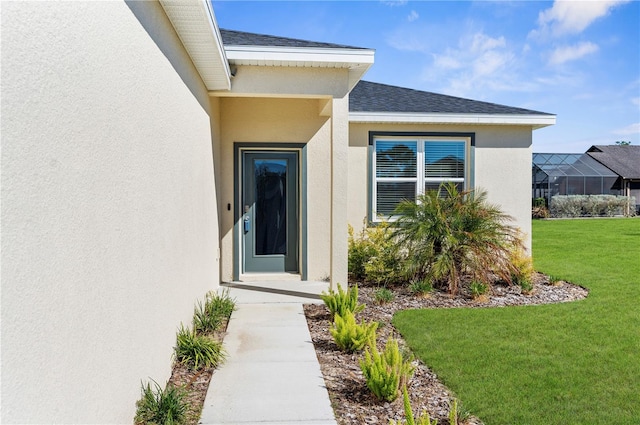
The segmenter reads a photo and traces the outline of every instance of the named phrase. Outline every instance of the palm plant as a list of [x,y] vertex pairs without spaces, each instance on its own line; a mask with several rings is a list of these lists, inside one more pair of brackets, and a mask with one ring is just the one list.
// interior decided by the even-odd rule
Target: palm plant
[[513,270],[509,255],[514,246],[522,245],[515,228],[506,223],[512,219],[497,207],[488,203],[484,191],[459,191],[453,183],[443,183],[438,191],[429,191],[417,197],[416,201],[402,201],[394,212],[399,216],[394,236],[403,247],[405,270],[408,277],[421,280],[427,277],[438,283],[446,283],[451,294],[457,293],[461,278],[465,275],[470,275],[476,281],[490,284],[494,275],[510,283]]

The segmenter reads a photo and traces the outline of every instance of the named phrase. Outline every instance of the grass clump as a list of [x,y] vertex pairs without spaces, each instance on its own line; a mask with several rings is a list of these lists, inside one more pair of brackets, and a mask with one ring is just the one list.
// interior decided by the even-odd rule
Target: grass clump
[[375,340],[375,335],[378,324],[377,322],[365,323],[363,320],[359,325],[356,321],[354,314],[347,309],[343,315],[335,314],[333,323],[330,327],[330,332],[333,337],[336,344],[342,351],[349,352],[361,351],[372,339]]
[[413,374],[414,368],[411,363],[410,359],[405,360],[402,355],[399,348],[398,341],[390,337],[386,343],[383,351],[379,352],[373,340],[365,351],[364,358],[360,360],[360,368],[366,380],[367,386],[378,399],[392,402],[398,397],[400,386],[405,385]]
[[221,343],[205,335],[201,335],[182,326],[181,326],[178,332],[174,354],[176,360],[192,369],[197,370],[204,367],[214,367],[221,363],[226,357]]
[[151,387],[149,382],[146,386],[142,385],[141,398],[136,404],[137,408],[134,420],[135,425],[178,425],[183,424],[186,419],[187,407],[187,402],[185,398],[185,392],[181,389],[168,385],[164,390],[153,380],[155,388]]
[[218,330],[223,323],[229,319],[235,308],[235,301],[229,295],[228,288],[220,294],[213,292],[207,293],[204,304],[199,301],[194,309],[193,326],[195,332],[200,333],[212,333]]
[[432,293],[434,289],[432,283],[427,279],[420,280],[415,280],[409,284],[409,291],[414,295],[420,297],[427,297]]
[[375,302],[380,305],[389,303],[395,299],[395,296],[394,292],[387,288],[382,287],[384,288],[379,288],[375,291],[374,296]]
[[488,293],[489,287],[486,283],[481,282],[477,281],[472,281],[470,285],[471,294],[474,299],[479,299],[483,297]]
[[355,315],[360,312],[365,308],[365,304],[358,304],[358,287],[355,285],[348,287],[346,291],[342,289],[341,285],[338,282],[337,286],[338,290],[337,292],[332,289],[330,289],[328,293],[324,292],[320,295],[321,298],[329,310],[332,316],[338,315],[345,317],[346,312],[349,311]]

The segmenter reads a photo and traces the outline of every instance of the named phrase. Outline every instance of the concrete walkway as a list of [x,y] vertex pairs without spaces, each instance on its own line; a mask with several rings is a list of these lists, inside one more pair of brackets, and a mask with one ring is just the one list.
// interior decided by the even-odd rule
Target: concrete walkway
[[230,288],[230,295],[236,299],[236,309],[232,316],[223,342],[229,358],[213,375],[205,401],[200,423],[209,425],[218,424],[319,424],[336,425],[335,419],[303,311],[302,303],[322,303],[317,294],[328,289],[328,282],[262,281],[247,283],[224,284]]

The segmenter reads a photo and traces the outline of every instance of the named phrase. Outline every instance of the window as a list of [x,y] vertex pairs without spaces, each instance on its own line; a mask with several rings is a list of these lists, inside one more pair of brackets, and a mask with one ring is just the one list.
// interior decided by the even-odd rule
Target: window
[[372,153],[372,164],[371,212],[375,222],[379,216],[389,217],[401,200],[415,200],[417,195],[429,190],[435,190],[444,182],[454,182],[461,191],[466,187],[467,155],[473,139],[473,134],[462,137],[455,135],[445,135],[425,134],[414,137],[394,135],[371,135]]

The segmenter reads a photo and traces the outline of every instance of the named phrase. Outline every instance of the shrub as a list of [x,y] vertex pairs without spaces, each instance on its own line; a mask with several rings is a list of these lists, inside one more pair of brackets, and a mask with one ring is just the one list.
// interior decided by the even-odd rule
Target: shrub
[[410,359],[405,360],[401,354],[397,340],[390,338],[385,345],[384,351],[380,353],[377,348],[374,340],[365,351],[364,357],[359,363],[363,374],[366,380],[367,386],[377,398],[391,402],[398,398],[400,385],[405,385],[412,375],[414,370]]
[[565,217],[596,216],[632,215],[636,214],[633,207],[635,203],[635,197],[628,198],[624,196],[606,195],[556,195],[551,198],[550,207],[550,212],[553,217]]
[[177,425],[182,424],[186,420],[187,404],[184,390],[171,386],[167,386],[164,391],[154,380],[155,389],[151,388],[150,383],[146,385],[142,385],[142,392],[141,399],[137,401],[136,406],[137,408],[134,420],[135,425],[151,424],[166,425]]
[[357,323],[354,314],[348,310],[343,315],[335,314],[333,323],[330,327],[330,332],[333,337],[336,344],[342,351],[351,352],[362,350],[372,339],[375,340],[375,333],[377,329],[378,323],[374,322],[368,324],[363,321],[359,324]]
[[229,319],[235,307],[235,301],[230,298],[228,289],[220,294],[213,292],[209,292],[206,297],[204,306],[199,300],[194,310],[193,327],[195,332],[202,333],[210,333],[218,330],[221,325],[224,321]]
[[395,297],[395,295],[392,291],[387,288],[382,287],[376,290],[374,295],[376,303],[381,304],[379,305],[385,304],[392,301]]
[[440,189],[445,195],[441,197],[438,191],[430,191],[418,196],[416,201],[402,201],[394,211],[399,216],[394,234],[397,238],[397,242],[407,251],[403,259],[408,277],[419,280],[430,278],[434,281],[448,285],[449,292],[453,294],[457,292],[461,277],[465,274],[470,274],[473,279],[490,284],[495,275],[510,282],[512,268],[508,256],[509,251],[515,245],[521,244],[514,227],[505,224],[511,218],[486,201],[486,192],[459,191],[453,183],[441,184]]
[[510,253],[510,260],[513,266],[513,269],[511,279],[514,284],[521,286],[523,292],[528,293],[533,289],[532,281],[534,270],[532,258],[528,255],[527,255],[523,247],[514,247]]
[[477,299],[487,294],[489,288],[488,285],[482,282],[476,281],[472,281],[470,285],[471,294],[474,299]]
[[195,370],[205,367],[214,367],[221,363],[225,358],[225,354],[222,348],[222,344],[205,335],[200,335],[195,332],[181,326],[178,332],[174,355],[177,361]]
[[348,270],[353,278],[379,284],[386,284],[398,282],[402,278],[398,261],[398,246],[393,239],[390,224],[383,221],[372,227],[364,228],[357,238],[354,234],[353,228],[349,225],[349,239]]
[[431,282],[426,279],[421,280],[416,280],[412,282],[409,286],[409,290],[413,295],[425,297],[433,291],[433,286]]
[[345,316],[346,311],[351,311],[354,315],[362,311],[366,305],[358,303],[358,287],[355,285],[348,287],[346,291],[342,289],[341,285],[338,282],[337,286],[338,290],[337,292],[332,289],[330,289],[328,293],[323,292],[320,296],[323,301],[331,313],[332,317],[337,314],[343,317]]
[[[422,414],[415,418],[414,418],[410,401],[407,390],[406,385],[405,385],[402,392],[403,394],[403,403],[406,422],[405,420],[404,424],[409,425],[437,425],[438,422],[436,418],[432,421],[427,411],[423,410]],[[403,424],[399,421],[390,420],[389,425],[401,425]]]

